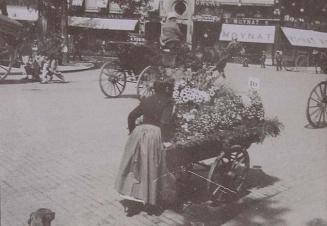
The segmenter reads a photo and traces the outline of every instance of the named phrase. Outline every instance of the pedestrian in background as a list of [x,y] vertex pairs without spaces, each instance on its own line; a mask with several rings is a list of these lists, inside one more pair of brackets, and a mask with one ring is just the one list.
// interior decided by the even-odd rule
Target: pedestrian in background
[[318,50],[314,49],[312,53],[313,57],[313,64],[315,68],[315,73],[318,74],[318,69],[320,66],[320,54]]
[[265,68],[266,56],[265,50],[264,52],[263,50],[260,58],[260,62],[261,68]]
[[276,69],[277,71],[281,71],[282,69],[282,64],[283,60],[282,51],[279,50],[277,51],[276,52],[275,58],[276,62]]
[[73,44],[73,60],[75,60],[76,56],[78,57],[79,61],[82,61],[82,58],[80,50],[83,48],[82,45],[82,36],[80,35],[78,35],[74,37]]

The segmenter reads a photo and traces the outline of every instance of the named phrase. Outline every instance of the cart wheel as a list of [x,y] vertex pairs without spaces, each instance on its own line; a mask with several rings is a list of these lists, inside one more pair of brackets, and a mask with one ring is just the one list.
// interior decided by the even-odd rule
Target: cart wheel
[[327,115],[327,81],[324,81],[315,86],[311,92],[307,103],[306,116],[309,123],[312,127],[317,128],[323,127],[327,125],[326,121]]
[[0,49],[0,80],[2,80],[6,78],[10,72],[15,62],[17,50],[13,47],[7,44],[1,39],[0,38],[0,43],[2,43]]
[[238,198],[244,189],[244,185],[250,166],[250,162],[248,152],[239,146],[235,146],[231,151],[225,154],[221,157],[216,159],[214,163],[212,164],[209,172],[207,186],[209,193],[214,201],[230,201],[236,198]]
[[137,85],[137,94],[139,98],[150,96],[154,93],[153,87],[154,81],[160,79],[161,75],[160,69],[156,67],[150,66],[148,66],[141,72],[138,78]]
[[110,98],[112,97],[116,97],[120,96],[123,92],[126,86],[126,76],[125,72],[121,70],[115,62],[106,62],[102,67],[100,72],[99,81],[100,88],[104,95]]

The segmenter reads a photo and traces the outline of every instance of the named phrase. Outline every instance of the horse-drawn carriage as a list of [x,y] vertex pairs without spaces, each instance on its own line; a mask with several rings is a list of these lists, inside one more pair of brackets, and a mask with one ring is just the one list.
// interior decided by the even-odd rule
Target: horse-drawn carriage
[[0,33],[0,80],[5,79],[10,72],[12,68],[14,65],[16,57],[23,31],[23,25],[20,23],[5,16],[1,15],[0,16],[0,28],[1,26]]
[[100,72],[99,81],[100,88],[106,97],[119,97],[125,89],[128,82],[136,83],[137,96],[145,96],[152,92],[152,87],[153,81],[159,79],[167,74],[167,71],[172,70],[177,73],[189,70],[194,69],[194,65],[199,70],[205,66],[214,70],[222,71],[226,65],[227,62],[233,55],[245,51],[240,43],[236,43],[232,45],[228,45],[226,48],[218,50],[208,49],[201,52],[203,60],[197,59],[197,51],[191,51],[186,44],[182,45],[179,49],[175,50],[163,49],[156,45],[152,45],[127,42],[117,42],[111,46],[116,46],[117,57],[115,60],[107,62],[103,65]]

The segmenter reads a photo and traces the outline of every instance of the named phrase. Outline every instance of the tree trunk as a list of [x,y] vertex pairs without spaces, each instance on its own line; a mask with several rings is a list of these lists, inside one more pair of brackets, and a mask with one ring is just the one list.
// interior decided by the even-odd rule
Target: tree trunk
[[2,15],[8,16],[7,7],[7,1],[5,0],[0,0],[0,9],[2,13]]

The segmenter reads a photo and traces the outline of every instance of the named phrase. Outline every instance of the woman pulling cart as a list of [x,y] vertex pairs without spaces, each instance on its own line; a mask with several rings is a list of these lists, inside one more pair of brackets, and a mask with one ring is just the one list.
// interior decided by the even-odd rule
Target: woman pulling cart
[[[116,189],[128,204],[126,210],[128,215],[132,215],[138,213],[142,208],[151,212],[158,210],[156,207],[175,199],[176,191],[174,188],[175,183],[172,175],[168,173],[165,154],[162,151],[164,141],[168,140],[171,128],[171,124],[173,113],[174,103],[172,97],[172,93],[174,85],[173,79],[172,80],[156,81],[154,85],[155,94],[140,101],[142,102],[129,114],[128,120],[128,124],[130,135],[126,144],[115,186]],[[143,115],[143,122],[141,126],[136,126],[136,120]]]

